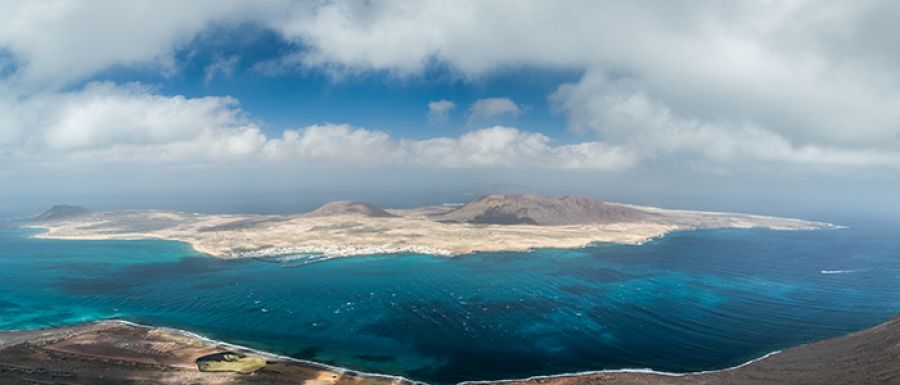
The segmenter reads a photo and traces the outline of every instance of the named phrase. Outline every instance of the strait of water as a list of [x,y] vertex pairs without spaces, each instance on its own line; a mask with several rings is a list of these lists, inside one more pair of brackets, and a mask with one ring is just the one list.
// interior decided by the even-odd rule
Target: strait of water
[[410,254],[353,257],[300,266],[255,260],[223,261],[192,252],[186,244],[164,241],[66,241],[29,238],[36,231],[9,227],[0,229],[0,329],[36,328],[113,318],[189,330],[213,338],[278,353],[361,370],[401,375],[435,384],[616,368],[647,368],[675,372],[718,369],[736,365],[778,349],[843,334],[878,324],[900,311],[900,246],[897,228],[872,226],[823,231],[709,230],[674,233],[641,246],[605,245],[574,250],[545,249],[529,253],[481,253],[452,258]]

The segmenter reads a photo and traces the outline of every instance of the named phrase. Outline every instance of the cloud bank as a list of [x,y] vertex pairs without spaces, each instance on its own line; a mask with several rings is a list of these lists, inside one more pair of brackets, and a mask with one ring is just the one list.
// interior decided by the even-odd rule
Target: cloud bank
[[[783,164],[829,172],[837,168],[890,169],[900,168],[900,55],[895,53],[900,7],[892,1],[824,2],[691,1],[682,3],[589,1],[352,1],[196,1],[161,6],[156,2],[77,1],[51,0],[5,3],[0,26],[0,154],[9,168],[19,164],[56,164],[61,167],[73,160],[88,162],[224,162],[242,159],[435,167],[529,167],[619,170],[644,164],[664,163],[704,169],[737,170]],[[398,77],[417,77],[437,63],[472,81],[509,68],[573,69],[584,73],[578,81],[561,85],[547,99],[581,143],[560,144],[546,135],[505,127],[478,128],[451,138],[403,139],[386,132],[324,124],[266,135],[265,122],[254,121],[230,96],[189,97],[159,94],[145,85],[101,83],[72,87],[95,73],[119,66],[149,68],[171,75],[180,70],[173,53],[212,25],[247,23],[261,24],[298,48],[284,55],[281,65],[333,74],[386,72]],[[521,107],[508,98],[479,99],[470,109],[469,123],[521,113]],[[208,68],[207,77],[229,76],[237,57],[228,57]],[[429,118],[442,119],[455,105],[442,99],[429,105]]]
[[[248,118],[235,99],[226,97],[189,98],[154,94],[152,89],[136,84],[120,86],[107,82],[89,84],[81,91],[38,95],[6,106],[0,126],[0,132],[14,134],[6,137],[2,157],[6,165],[38,165],[49,163],[62,167],[94,166],[109,163],[154,163],[185,164],[233,162],[256,163],[287,162],[315,167],[341,166],[374,167],[478,168],[483,167],[519,168],[617,169],[630,166],[636,159],[626,150],[596,142],[589,142],[572,145],[558,145],[545,135],[499,126],[474,130],[457,137],[441,137],[422,140],[395,138],[385,132],[352,127],[345,124],[327,124],[284,130],[280,137],[267,137],[257,123]],[[13,133],[17,126],[29,128]]]
[[618,2],[596,1],[553,3],[534,1],[469,1],[451,5],[438,1],[407,2],[387,1],[366,2],[334,1],[304,8],[279,27],[283,34],[310,47],[299,63],[308,67],[342,68],[346,71],[386,70],[401,74],[422,73],[432,61],[446,63],[466,77],[476,78],[510,66],[529,66],[584,69],[582,81],[563,85],[550,98],[558,111],[568,117],[572,130],[596,132],[605,143],[629,147],[645,158],[668,156],[677,161],[682,156],[709,161],[780,161],[825,166],[899,166],[900,146],[897,123],[900,118],[899,55],[889,48],[900,34],[900,28],[889,20],[900,15],[900,5],[885,1],[841,2],[800,1],[787,3],[694,1],[668,5],[652,1]]

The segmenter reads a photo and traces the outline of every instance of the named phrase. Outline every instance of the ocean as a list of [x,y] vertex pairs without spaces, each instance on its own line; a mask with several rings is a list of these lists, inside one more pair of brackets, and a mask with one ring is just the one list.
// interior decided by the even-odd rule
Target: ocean
[[777,231],[760,229],[679,231],[639,246],[603,244],[575,250],[543,249],[525,253],[480,253],[450,258],[411,254],[378,255],[336,259],[302,266],[271,260],[219,260],[193,252],[187,244],[167,241],[80,241],[33,239],[34,230],[9,226],[0,228],[0,329],[42,328],[102,319],[117,319],[188,330],[208,337],[286,355],[364,371],[401,375],[433,384],[448,384],[460,381],[515,378],[602,369],[641,368],[674,372],[709,370],[730,367],[786,347],[841,335],[881,323],[900,311],[900,245],[897,226],[865,225],[819,231]]

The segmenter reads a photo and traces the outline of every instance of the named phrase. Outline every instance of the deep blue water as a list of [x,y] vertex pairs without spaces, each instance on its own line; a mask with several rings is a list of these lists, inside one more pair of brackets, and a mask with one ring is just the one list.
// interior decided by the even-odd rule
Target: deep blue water
[[36,328],[107,318],[115,318],[190,330],[210,337],[297,357],[332,363],[356,369],[396,374],[437,384],[467,380],[508,378],[596,369],[645,368],[668,371],[707,370],[732,366],[780,348],[847,333],[880,323],[900,310],[900,247],[895,226],[788,232],[764,230],[710,230],[675,233],[642,246],[605,245],[577,250],[546,249],[530,253],[488,253],[449,258],[407,254],[346,258],[298,267],[256,260],[222,261],[194,253],[183,243],[160,241],[71,241],[32,239],[33,230],[0,227],[0,329]]

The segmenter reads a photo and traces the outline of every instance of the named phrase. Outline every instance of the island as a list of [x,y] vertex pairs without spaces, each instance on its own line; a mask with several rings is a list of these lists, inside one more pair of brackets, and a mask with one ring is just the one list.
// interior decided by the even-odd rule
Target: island
[[765,228],[783,230],[807,230],[834,227],[828,223],[755,215],[683,210],[673,210],[602,201],[590,198],[567,196],[557,198],[534,195],[488,195],[464,204],[431,206],[411,209],[383,209],[368,203],[346,201],[330,202],[310,212],[296,215],[218,215],[157,210],[90,211],[76,206],[57,206],[37,216],[27,225],[44,229],[37,237],[63,239],[161,239],[189,243],[196,251],[220,258],[291,256],[316,260],[356,255],[385,254],[407,252],[445,256],[478,252],[525,251],[541,248],[578,248],[602,242],[626,244],[640,244],[674,231],[710,228]]

